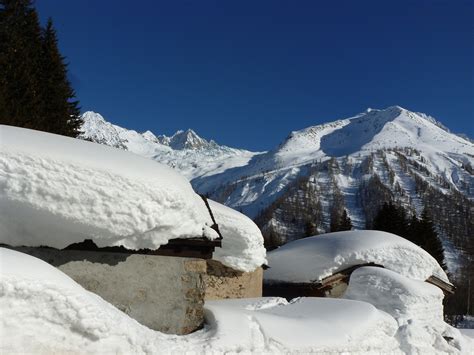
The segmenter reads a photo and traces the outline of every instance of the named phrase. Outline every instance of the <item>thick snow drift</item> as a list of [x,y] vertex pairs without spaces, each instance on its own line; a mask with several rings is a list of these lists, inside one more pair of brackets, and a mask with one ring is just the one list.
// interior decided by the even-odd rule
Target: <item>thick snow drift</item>
[[[130,249],[150,248],[154,249],[174,238],[206,237],[212,239],[219,235],[209,227],[212,223],[209,213],[202,199],[195,193],[187,180],[170,168],[131,153],[93,143],[36,131],[0,125],[0,242],[12,245],[47,246],[62,248],[91,237],[99,247],[122,245]],[[225,241],[221,253],[224,264],[245,271],[252,270],[263,262],[265,252],[261,233],[251,221],[240,213],[231,211],[222,215]]]
[[266,251],[263,244],[263,238],[259,229],[254,222],[244,215],[230,208],[213,201],[208,200],[221,233],[224,236],[222,242],[222,248],[216,248],[212,259],[220,261],[224,264],[235,269],[249,272],[266,263]]
[[442,290],[435,286],[422,281],[410,279],[390,270],[376,267],[363,267],[354,271],[351,275],[349,285],[345,293],[344,298],[355,300],[365,301],[390,314],[398,320],[402,324],[406,323],[410,319],[416,318],[417,320],[426,324],[432,324],[443,322],[443,306],[442,302],[444,297]]
[[39,259],[0,247],[0,331],[2,338],[0,345],[0,353],[171,353],[189,353],[202,354],[232,352],[284,353],[322,351],[339,353],[343,351],[368,352],[392,352],[398,345],[394,337],[397,326],[393,318],[369,304],[357,301],[326,299],[302,299],[291,304],[280,298],[215,301],[206,304],[207,327],[203,330],[187,336],[175,336],[153,331],[141,325],[97,296],[85,290],[60,271]]
[[221,354],[230,347],[232,352],[237,352],[249,350],[258,353],[265,351],[278,352],[284,349],[290,352],[299,351],[305,353],[330,353],[353,352],[362,353],[373,351],[392,352],[399,347],[394,338],[397,329],[397,325],[393,318],[385,313],[366,303],[336,299],[318,298],[301,298],[289,303],[283,299],[275,298],[273,299],[251,299],[216,301],[206,302],[207,317],[212,327],[216,329],[214,346]]
[[264,276],[265,280],[270,281],[299,282],[316,282],[339,271],[359,264],[372,263],[378,264],[409,278],[425,281],[430,275],[435,275],[448,282],[447,276],[434,258],[421,248],[405,239],[390,233],[378,231],[347,231],[326,234],[294,241],[287,244],[267,254],[269,269],[265,271]]
[[344,298],[370,303],[380,310],[387,312],[397,320],[399,327],[397,335],[401,348],[407,353],[434,353],[441,352],[450,353],[474,351],[474,343],[461,335],[460,331],[450,326],[443,321],[443,292],[437,287],[422,281],[412,280],[390,270],[374,267],[362,267],[352,273]]

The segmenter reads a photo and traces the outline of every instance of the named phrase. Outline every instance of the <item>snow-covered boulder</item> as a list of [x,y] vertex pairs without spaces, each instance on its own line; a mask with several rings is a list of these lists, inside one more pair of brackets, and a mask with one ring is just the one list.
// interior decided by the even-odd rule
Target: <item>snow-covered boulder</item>
[[294,241],[268,253],[267,257],[270,268],[264,272],[264,279],[268,281],[304,283],[317,282],[337,272],[357,265],[371,263],[377,264],[411,279],[424,281],[431,276],[435,275],[442,280],[448,282],[448,278],[435,259],[424,250],[407,240],[390,233],[378,231],[348,231],[324,234]]
[[[124,245],[128,249],[156,248],[175,238],[193,238],[203,236],[213,240],[219,236],[209,226],[213,223],[205,204],[186,179],[170,168],[156,162],[128,152],[81,140],[16,127],[0,126],[0,242],[12,245],[38,246],[43,245],[60,248],[92,238],[99,247]],[[220,252],[222,262],[228,266],[244,271],[252,270],[266,261],[262,235],[254,223],[240,213],[231,211],[222,214],[222,228],[226,233],[223,248]],[[219,204],[212,203],[217,209]]]

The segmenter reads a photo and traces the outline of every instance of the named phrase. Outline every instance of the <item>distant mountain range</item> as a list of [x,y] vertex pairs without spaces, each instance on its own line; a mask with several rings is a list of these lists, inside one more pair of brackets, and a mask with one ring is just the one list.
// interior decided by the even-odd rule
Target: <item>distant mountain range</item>
[[95,112],[85,112],[82,138],[130,151],[166,164],[181,171],[191,182],[197,191],[238,210],[252,217],[263,231],[267,244],[277,245],[312,234],[328,231],[331,219],[346,210],[355,228],[362,229],[369,227],[376,212],[384,202],[392,200],[419,215],[425,206],[434,217],[445,247],[450,270],[460,267],[459,256],[472,254],[474,239],[474,145],[468,137],[454,134],[438,121],[428,115],[409,111],[396,105],[382,110],[370,109],[353,117],[334,121],[293,132],[278,146],[267,152],[255,152],[227,147],[199,137],[193,130],[179,131],[170,137],[156,135],[149,131],[140,133],[111,124]]

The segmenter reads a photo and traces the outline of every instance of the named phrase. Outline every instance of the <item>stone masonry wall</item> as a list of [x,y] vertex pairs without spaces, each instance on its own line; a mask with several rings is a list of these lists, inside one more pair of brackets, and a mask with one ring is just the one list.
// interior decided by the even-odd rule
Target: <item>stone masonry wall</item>
[[228,267],[217,261],[213,260],[207,260],[207,272],[204,276],[205,290],[205,300],[213,300],[231,298],[245,298],[262,297],[262,289],[263,271],[261,267],[252,272],[240,272]]
[[86,289],[99,295],[104,299],[144,325],[152,329],[171,334],[188,334],[201,327],[204,320],[203,306],[204,302],[205,288],[203,277],[206,271],[206,260],[198,259],[162,256],[74,250],[60,250],[49,248],[17,247],[13,249],[32,255],[57,267],[81,285]]

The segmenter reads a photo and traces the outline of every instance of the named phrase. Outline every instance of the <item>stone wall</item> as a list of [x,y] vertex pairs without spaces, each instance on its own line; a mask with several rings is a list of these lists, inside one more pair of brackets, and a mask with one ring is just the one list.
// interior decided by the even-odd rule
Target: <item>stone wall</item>
[[229,298],[245,298],[262,297],[262,289],[263,271],[261,267],[252,272],[243,272],[232,269],[215,260],[207,260],[207,272],[204,276],[205,290],[205,299],[208,300],[224,299]]
[[99,295],[104,299],[141,323],[152,329],[171,334],[188,334],[201,327],[204,320],[203,306],[204,302],[205,287],[203,277],[206,271],[206,261],[201,259],[105,252],[69,250],[60,250],[49,248],[18,247],[14,249],[31,255],[41,259],[57,267],[81,285],[86,289]]

